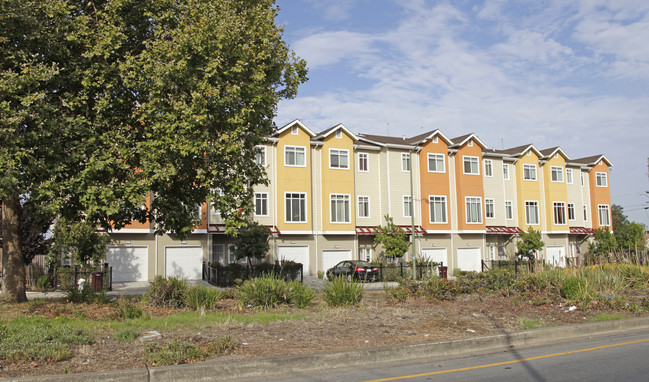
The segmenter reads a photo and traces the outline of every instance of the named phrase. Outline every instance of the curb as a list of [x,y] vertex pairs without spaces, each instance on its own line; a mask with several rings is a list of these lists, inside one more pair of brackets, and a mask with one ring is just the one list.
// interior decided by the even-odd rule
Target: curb
[[411,360],[429,357],[442,357],[478,354],[505,347],[516,346],[536,346],[593,336],[611,334],[622,331],[649,330],[649,318],[627,319],[530,330],[519,332],[469,338],[465,339],[375,348],[268,358],[262,359],[215,359],[195,364],[157,367],[147,369],[123,370],[109,372],[43,376],[39,377],[23,377],[12,380],[19,381],[60,381],[70,382],[94,380],[105,381],[216,381],[250,377],[267,377],[293,373],[342,368],[361,365],[368,366],[374,363],[382,363]]

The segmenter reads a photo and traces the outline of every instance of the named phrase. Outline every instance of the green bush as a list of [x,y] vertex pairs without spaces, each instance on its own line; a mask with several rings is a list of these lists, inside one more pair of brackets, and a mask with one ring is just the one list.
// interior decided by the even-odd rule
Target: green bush
[[575,300],[579,299],[582,295],[585,288],[585,281],[582,279],[574,276],[566,279],[563,283],[560,289],[561,296],[569,300]]
[[51,287],[51,285],[49,277],[46,275],[41,275],[37,280],[37,288],[41,290],[45,290]]
[[143,299],[147,305],[174,308],[179,308],[184,306],[184,296],[187,289],[187,282],[173,277],[166,279],[164,277],[157,275],[145,295]]
[[293,280],[288,282],[288,296],[289,303],[296,306],[300,308],[305,308],[311,305],[314,298],[315,298],[316,294],[314,289],[310,287],[305,285],[301,282],[297,280]]
[[196,285],[187,289],[183,297],[183,301],[186,306],[199,311],[202,308],[208,310],[212,310],[215,306],[218,300],[222,299],[224,297],[224,293],[214,288],[206,287],[202,285]]
[[133,341],[138,337],[139,333],[139,331],[135,328],[131,326],[126,326],[115,334],[115,338],[120,342],[129,343]]
[[66,295],[66,300],[70,302],[77,303],[107,303],[109,300],[107,296],[104,291],[99,292],[95,292],[89,285],[85,285],[80,291],[78,287],[69,287],[64,290],[64,292]]
[[281,304],[286,304],[295,305],[302,308],[309,305],[315,296],[314,290],[298,281],[292,281],[288,282],[280,278],[274,274],[268,274],[254,279],[244,281],[237,289],[238,296],[241,302],[244,306],[252,306],[266,308],[276,307]]
[[446,300],[453,300],[458,295],[462,293],[466,293],[467,288],[462,288],[460,282],[437,277],[434,277],[424,282],[423,287],[423,295],[430,299],[443,301]]
[[143,309],[138,306],[133,300],[121,297],[117,302],[117,314],[118,318],[123,319],[134,319],[141,318],[144,313]]
[[326,303],[330,306],[352,306],[360,304],[364,295],[363,285],[355,280],[349,281],[341,277],[337,277],[325,285],[323,292],[323,297]]

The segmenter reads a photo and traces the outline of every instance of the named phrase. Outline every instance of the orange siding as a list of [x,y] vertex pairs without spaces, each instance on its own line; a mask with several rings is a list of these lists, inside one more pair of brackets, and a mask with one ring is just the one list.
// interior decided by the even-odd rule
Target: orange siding
[[[450,183],[448,153],[448,145],[442,139],[438,139],[438,143],[434,143],[430,140],[425,144],[420,152],[419,157],[420,166],[421,200],[422,227],[427,230],[451,230],[450,201]],[[446,196],[446,204],[447,224],[442,224],[436,223],[432,225],[430,215],[430,207],[429,196]],[[444,167],[445,171],[442,173],[428,171],[428,153],[442,154],[444,157]]]
[[[457,206],[458,228],[460,231],[465,230],[486,230],[484,211],[484,189],[483,185],[482,151],[481,147],[475,142],[472,147],[468,146],[468,142],[458,150],[455,156],[455,166],[457,199]],[[467,224],[466,213],[466,197],[479,197],[481,201],[481,214],[482,222],[479,224]],[[478,167],[479,175],[464,174],[464,156],[478,157]]]
[[[610,189],[609,166],[602,160],[589,171],[589,182],[591,197],[591,213],[593,229],[604,228],[604,226],[600,226],[598,206],[601,205],[608,205],[609,209],[609,221],[612,225],[611,218],[611,212]],[[597,186],[597,174],[598,172],[606,174],[606,187]],[[612,231],[612,226],[608,228]]]

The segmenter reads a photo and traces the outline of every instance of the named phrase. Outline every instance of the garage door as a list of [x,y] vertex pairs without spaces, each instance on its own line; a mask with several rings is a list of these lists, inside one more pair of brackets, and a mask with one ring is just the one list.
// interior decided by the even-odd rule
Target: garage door
[[551,265],[557,267],[565,267],[565,248],[560,246],[547,246],[546,249],[546,262]]
[[341,261],[346,260],[352,260],[352,250],[322,250],[322,266],[321,270],[325,272],[337,264]]
[[447,248],[422,248],[422,257],[429,260],[437,263],[441,263],[445,266],[449,266],[449,263],[447,253]]
[[107,261],[112,270],[113,282],[121,282],[144,281],[148,281],[148,247],[144,246],[142,247],[131,246],[127,247],[109,247],[107,254]]
[[203,248],[199,246],[197,247],[190,247],[184,246],[180,247],[165,247],[165,277],[176,277],[181,279],[194,280],[202,279],[203,253]]
[[473,271],[480,272],[482,271],[481,254],[481,248],[458,248],[457,252],[458,262],[458,268],[463,271]]
[[292,261],[303,264],[303,269],[304,275],[309,275],[309,246],[278,246],[278,260],[283,261],[285,260]]

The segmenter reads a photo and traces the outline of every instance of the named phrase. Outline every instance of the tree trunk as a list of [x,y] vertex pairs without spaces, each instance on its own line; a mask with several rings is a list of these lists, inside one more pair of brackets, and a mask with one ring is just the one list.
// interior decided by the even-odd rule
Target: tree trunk
[[2,297],[7,302],[23,302],[27,300],[25,290],[26,280],[24,260],[22,255],[20,233],[21,207],[19,195],[15,194],[6,197],[3,201],[2,215],[3,239],[3,247],[2,264],[3,268],[2,287]]

